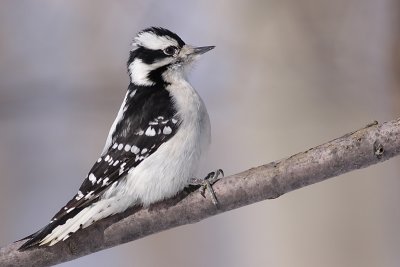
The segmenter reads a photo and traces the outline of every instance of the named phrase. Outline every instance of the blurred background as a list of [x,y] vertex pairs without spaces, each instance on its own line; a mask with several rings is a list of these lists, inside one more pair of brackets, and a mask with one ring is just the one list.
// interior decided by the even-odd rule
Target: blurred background
[[[216,49],[204,56],[190,76],[191,81],[208,106],[213,128],[213,142],[211,150],[201,171],[203,175],[217,168],[223,168],[228,175],[297,153],[362,127],[374,120],[381,122],[397,118],[400,112],[400,2],[395,0],[362,0],[174,1],[97,1],[60,0],[24,1],[2,0],[0,11],[0,171],[0,247],[40,229],[76,191],[102,149],[109,128],[118,110],[129,81],[125,66],[133,37],[139,30],[149,26],[163,26],[175,31],[188,43],[199,45],[216,45]],[[60,266],[194,266],[254,266],[328,266],[399,266],[400,262],[400,202],[399,157],[387,162],[335,178],[285,195],[275,200],[269,200],[216,216],[196,224],[184,226],[78,259]]]

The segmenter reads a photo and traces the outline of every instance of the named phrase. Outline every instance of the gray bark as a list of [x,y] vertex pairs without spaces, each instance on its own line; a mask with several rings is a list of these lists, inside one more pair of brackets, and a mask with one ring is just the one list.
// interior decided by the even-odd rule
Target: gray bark
[[293,190],[298,189],[353,170],[364,168],[377,163],[382,162],[400,153],[400,118],[383,124],[372,123],[363,128],[321,145],[295,155],[221,179],[213,186],[219,202],[218,208],[212,204],[210,198],[206,193],[206,198],[200,195],[198,190],[188,190],[171,199],[155,204],[148,209],[134,208],[130,209],[125,212],[100,221],[89,227],[80,231],[64,242],[60,242],[52,247],[42,247],[21,252],[17,250],[23,241],[14,243],[0,249],[0,266],[47,266],[71,260],[101,250],[138,239],[155,233],[185,224],[194,223],[214,215],[267,199],[273,199]]

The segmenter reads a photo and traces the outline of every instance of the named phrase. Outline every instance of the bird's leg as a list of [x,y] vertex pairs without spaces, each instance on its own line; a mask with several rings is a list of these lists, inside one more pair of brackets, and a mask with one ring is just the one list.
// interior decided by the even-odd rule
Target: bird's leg
[[192,185],[197,186],[201,186],[200,192],[203,197],[205,197],[205,192],[207,188],[210,193],[212,200],[213,204],[218,207],[218,201],[216,197],[215,193],[212,187],[213,184],[219,180],[219,179],[224,177],[224,173],[222,169],[218,169],[218,170],[211,172],[203,179],[196,178],[192,178],[189,180],[189,184]]

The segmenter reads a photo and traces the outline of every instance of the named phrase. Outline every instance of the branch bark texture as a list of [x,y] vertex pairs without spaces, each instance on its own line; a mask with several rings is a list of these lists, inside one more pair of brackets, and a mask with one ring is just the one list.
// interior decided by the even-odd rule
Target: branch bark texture
[[298,189],[353,170],[364,168],[377,163],[382,162],[400,153],[400,118],[383,124],[373,123],[363,128],[321,145],[298,154],[221,179],[213,186],[219,202],[218,208],[213,205],[209,197],[203,198],[198,191],[184,192],[174,198],[159,203],[147,209],[133,208],[125,212],[100,221],[74,235],[64,242],[60,242],[52,247],[43,247],[21,252],[17,250],[23,241],[14,243],[0,249],[0,266],[48,266],[67,261],[124,243],[128,242],[165,230],[183,225],[197,222],[214,215],[267,199],[273,199],[293,190]]

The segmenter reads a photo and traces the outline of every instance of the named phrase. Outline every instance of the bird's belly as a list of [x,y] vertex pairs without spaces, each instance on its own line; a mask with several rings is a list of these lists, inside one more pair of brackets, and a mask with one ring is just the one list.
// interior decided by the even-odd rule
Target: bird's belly
[[198,164],[202,155],[208,147],[210,139],[210,129],[208,116],[206,113],[207,118],[199,118],[196,124],[199,126],[193,126],[193,120],[191,125],[182,125],[178,132],[170,140],[163,144],[151,155],[147,158],[127,175],[125,193],[145,206],[160,200],[173,196],[183,189],[188,183],[189,179],[194,177],[196,173]]

